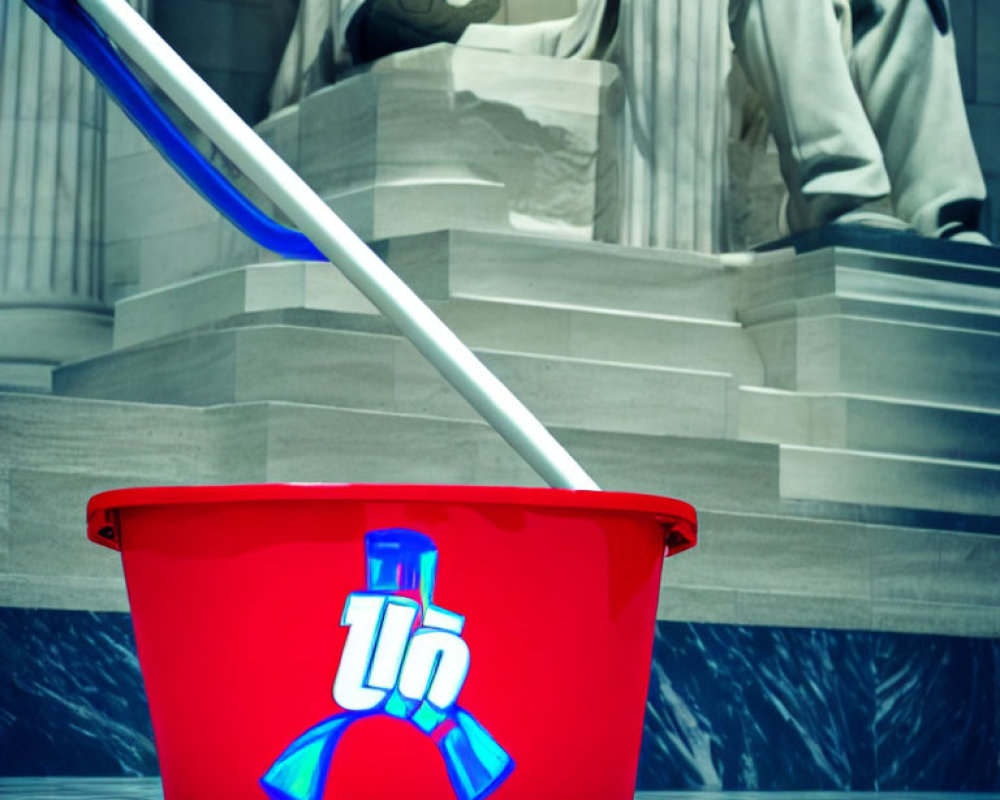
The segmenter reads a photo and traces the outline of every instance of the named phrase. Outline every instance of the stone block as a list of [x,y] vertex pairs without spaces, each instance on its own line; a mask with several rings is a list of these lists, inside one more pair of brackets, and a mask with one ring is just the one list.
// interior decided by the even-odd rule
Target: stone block
[[704,320],[680,316],[646,314],[642,315],[545,303],[533,303],[458,297],[434,307],[442,319],[469,345],[511,351],[594,359],[604,361],[731,373],[738,384],[759,384],[763,382],[763,365],[751,340],[738,324],[716,320]]
[[971,324],[961,325],[961,314],[995,316],[1000,303],[1000,271],[992,267],[930,258],[914,258],[886,253],[832,247],[797,255],[778,251],[755,256],[742,272],[740,318],[749,324],[786,316],[791,302],[796,303],[796,311],[804,308],[828,314],[838,309],[828,299],[835,296],[841,308],[869,309],[869,314],[880,318],[932,323],[943,319],[936,314],[952,313],[944,324],[966,327],[984,325],[996,330],[996,322],[973,317]]
[[59,575],[32,575],[0,573],[0,606],[20,608],[128,612],[129,604],[123,575],[99,578]]
[[336,194],[324,194],[323,199],[354,233],[366,241],[415,234],[452,227],[476,230],[503,230],[509,227],[507,208],[507,191],[501,183],[474,179],[453,182],[431,180],[419,183],[409,182],[363,187]]
[[871,599],[871,529],[859,524],[703,510],[699,515],[699,545],[671,563],[671,581],[677,586],[707,586],[739,592],[741,596],[758,594],[797,597],[825,598],[831,602],[848,599],[867,602]]
[[158,234],[143,235],[140,239],[138,270],[140,291],[146,291],[174,284],[194,276],[213,271],[219,267],[220,238],[228,223],[219,219],[214,219],[192,227]]
[[51,375],[53,367],[48,364],[10,363],[0,363],[0,392],[13,391],[21,391],[47,394],[51,392]]
[[494,431],[482,422],[445,420],[437,418],[276,404],[268,408],[269,436],[267,458],[267,481],[323,481],[428,483],[486,485],[540,486],[541,480]]
[[934,511],[976,515],[997,515],[996,497],[1000,491],[1000,467],[942,460],[790,446],[781,446],[781,494],[783,498]]
[[[770,625],[782,627],[818,627],[855,630],[870,628],[873,608],[869,600],[854,598],[828,598],[790,594],[760,592],[762,593],[739,593],[737,601],[737,623],[745,625]],[[823,620],[819,625],[815,620]]]
[[805,394],[743,385],[740,389],[740,438],[747,440],[896,453],[949,459],[1000,463],[1000,413],[986,409],[911,403],[874,398]]
[[851,393],[946,404],[991,407],[1000,387],[1000,374],[991,369],[991,353],[1000,334],[997,312],[1000,307],[1000,272],[993,268],[957,263],[828,250],[793,258],[772,257],[744,271],[740,315],[761,351],[770,387],[809,392]]
[[634,312],[672,315],[717,320],[735,320],[738,283],[736,272],[725,267],[718,258],[699,254],[624,247],[599,243],[581,243],[531,235],[450,231],[415,237],[404,237],[377,244],[376,249],[392,268],[408,276],[444,263],[448,267],[451,294]]
[[60,363],[85,358],[106,352],[110,349],[112,321],[110,313],[97,309],[77,308],[38,308],[26,303],[22,306],[5,307],[0,303],[0,360],[51,367]]
[[[60,394],[135,401],[208,406],[223,403],[274,400],[460,418],[476,418],[476,414],[410,344],[398,337],[277,325],[195,334],[179,340],[118,351],[109,357],[65,367],[57,372],[54,386]],[[479,354],[484,363],[545,420],[556,424],[639,433],[724,437],[734,417],[730,410],[731,382],[729,375],[485,351]]]
[[[365,72],[308,96],[301,104],[301,175],[324,197],[386,187],[450,185],[455,190],[463,183],[504,185],[508,205],[505,216],[516,227],[581,238],[616,239],[618,229],[614,151],[599,146],[608,136],[621,100],[615,68],[595,62],[566,61],[436,45],[382,59]],[[448,209],[443,209],[423,230],[461,227],[460,216],[449,221]]]
[[963,404],[984,407],[992,406],[1000,394],[1000,368],[995,368],[990,355],[1000,342],[1000,335],[993,333],[975,333],[928,325],[908,325],[853,318],[803,320],[799,322],[795,388],[806,391],[840,391],[949,404]]
[[712,623],[723,624],[730,623],[737,618],[737,593],[730,590],[721,590],[703,586],[675,586],[670,582],[671,562],[666,561],[657,608],[657,620]]
[[872,532],[873,570],[873,597],[884,600],[922,602],[993,607],[1000,613],[1000,585],[993,578],[1000,573],[1000,540],[995,536],[959,532],[923,531],[898,531],[887,529]]
[[257,312],[290,309],[310,309],[376,315],[377,311],[337,269],[326,263],[310,262],[277,262],[266,265],[257,265],[214,273],[128,298],[117,304],[115,323],[115,348],[120,349],[222,323],[236,317]]
[[[23,394],[0,394],[0,455],[7,466],[25,471],[50,473],[71,472],[93,475],[110,474],[145,477],[151,480],[206,482],[219,478],[219,434],[204,424],[201,412],[197,409],[158,407]],[[227,466],[234,472],[241,462],[234,461]]]
[[10,572],[11,535],[10,494],[10,470],[5,467],[0,467],[0,574]]
[[104,548],[93,545],[86,538],[86,502],[96,492],[129,485],[127,478],[120,476],[102,476],[77,473],[58,473],[11,469],[10,474],[10,542],[9,571],[14,574],[37,575],[62,575],[92,578],[114,578],[121,572],[120,560]]
[[[486,366],[547,424],[619,432],[724,438],[729,420],[730,377],[722,373],[696,372],[480,350],[478,354]],[[397,380],[396,410],[411,413],[466,417],[475,414],[463,399],[438,377],[431,366],[407,343],[401,343],[396,358]]]
[[646,436],[562,428],[555,427],[552,432],[604,490],[642,492],[678,498],[692,504],[701,512],[722,510],[771,515],[778,513],[779,472],[778,447],[770,445],[666,436]]
[[1000,636],[1000,608],[984,606],[888,600],[875,600],[873,604],[871,629],[881,631],[900,631],[918,634],[946,634],[951,636],[993,638]]

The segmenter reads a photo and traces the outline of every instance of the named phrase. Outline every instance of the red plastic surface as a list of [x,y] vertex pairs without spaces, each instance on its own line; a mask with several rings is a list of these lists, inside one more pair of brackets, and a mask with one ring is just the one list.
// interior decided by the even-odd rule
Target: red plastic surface
[[[439,554],[434,603],[466,616],[464,635],[473,659],[460,701],[513,757],[517,768],[491,797],[501,800],[627,800],[633,791],[648,679],[654,620],[666,537],[674,537],[673,553],[695,544],[694,511],[684,503],[650,496],[538,489],[353,486],[276,486],[125,490],[96,496],[87,508],[91,539],[121,549],[141,664],[150,702],[166,800],[265,800],[257,781],[291,741],[324,718],[340,712],[330,693],[346,634],[339,620],[348,594],[366,587],[364,536],[370,530],[401,527],[419,531],[435,541]],[[450,800],[454,795],[435,745],[405,721],[377,717],[356,723],[337,748],[324,797],[342,800]]]

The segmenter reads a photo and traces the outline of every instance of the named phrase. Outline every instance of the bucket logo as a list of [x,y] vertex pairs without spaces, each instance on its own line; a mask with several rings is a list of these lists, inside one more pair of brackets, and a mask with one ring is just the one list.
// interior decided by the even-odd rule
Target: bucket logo
[[513,760],[472,716],[456,704],[469,670],[472,655],[462,637],[465,617],[432,605],[437,566],[437,548],[427,536],[405,528],[372,531],[366,535],[367,589],[348,595],[340,624],[349,629],[333,684],[333,699],[346,712],[326,719],[294,740],[259,782],[271,800],[321,800],[336,745],[351,723],[380,714],[410,722],[437,744],[458,800],[481,800],[500,786],[515,767]]

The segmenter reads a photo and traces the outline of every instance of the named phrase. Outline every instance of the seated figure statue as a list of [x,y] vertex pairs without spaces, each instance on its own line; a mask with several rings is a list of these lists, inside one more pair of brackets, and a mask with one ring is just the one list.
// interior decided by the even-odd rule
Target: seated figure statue
[[[946,0],[728,0],[730,29],[737,56],[768,115],[788,193],[779,224],[784,232],[797,233],[830,224],[858,223],[910,228],[926,236],[978,244],[991,243],[978,230],[986,189],[967,123]],[[343,56],[359,63],[406,48],[441,41],[505,51],[583,58],[602,57],[613,40],[621,3],[655,2],[651,0],[579,0],[579,12],[571,18],[517,26],[481,24],[498,10],[499,0],[303,0],[300,16],[324,12],[337,18]],[[295,98],[299,91],[294,70],[284,63],[275,86],[275,108]],[[895,218],[868,210],[866,206],[889,197]]]
[[789,193],[783,219],[792,233],[840,222],[881,223],[880,215],[865,211],[866,204],[890,196],[896,216],[922,235],[971,243],[990,244],[978,230],[985,187],[967,121],[945,0],[730,0],[730,27],[738,58],[765,106],[778,149],[782,173]]

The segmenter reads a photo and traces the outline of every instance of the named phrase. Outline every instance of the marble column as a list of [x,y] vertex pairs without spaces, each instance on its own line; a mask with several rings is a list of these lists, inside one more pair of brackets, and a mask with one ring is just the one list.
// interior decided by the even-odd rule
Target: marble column
[[622,2],[615,59],[621,69],[626,88],[627,100],[623,147],[623,222],[621,238],[622,244],[713,252],[726,249],[727,148],[729,129],[729,107],[725,84],[731,63],[731,49],[728,37],[725,0],[658,0],[654,2]]
[[100,352],[110,344],[110,312],[103,300],[101,252],[105,95],[76,59],[22,0],[0,0],[0,386],[47,390],[52,368],[60,363]]

